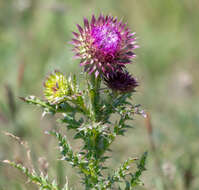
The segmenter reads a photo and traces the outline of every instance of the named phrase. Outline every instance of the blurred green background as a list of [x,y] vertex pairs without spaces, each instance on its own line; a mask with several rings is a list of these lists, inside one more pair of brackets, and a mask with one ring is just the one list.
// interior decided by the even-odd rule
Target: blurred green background
[[[153,134],[148,133],[149,124],[144,118],[137,116],[132,125],[136,127],[130,131],[126,137],[120,137],[112,147],[113,158],[108,162],[113,168],[117,166],[129,156],[137,156],[147,150],[149,153],[146,171],[143,176],[144,186],[136,189],[149,190],[199,190],[199,184],[199,85],[199,62],[199,0],[193,0],[83,0],[0,0],[0,132],[8,131],[20,137],[28,142],[31,148],[35,167],[46,169],[45,157],[49,164],[48,170],[51,177],[55,176],[58,182],[62,185],[65,181],[65,175],[68,175],[70,185],[75,189],[82,189],[78,182],[80,178],[69,165],[57,160],[59,156],[55,139],[44,134],[44,131],[54,128],[65,128],[55,123],[55,119],[49,116],[41,120],[41,111],[33,106],[27,105],[19,100],[19,96],[35,95],[42,97],[42,83],[46,75],[56,68],[68,74],[82,72],[77,61],[73,60],[72,48],[68,43],[72,37],[71,32],[76,30],[76,23],[82,23],[83,17],[89,17],[94,13],[97,17],[100,13],[109,14],[122,18],[127,22],[132,31],[136,31],[140,48],[136,51],[137,55],[136,62],[129,66],[129,70],[138,78],[140,85],[134,97],[134,102],[142,104],[144,109],[150,114]],[[35,190],[35,186],[27,183],[25,177],[12,168],[0,163],[0,190]],[[24,149],[2,133],[0,133],[0,160],[8,159],[20,162],[27,163]],[[78,142],[71,141],[71,145],[78,148]]]

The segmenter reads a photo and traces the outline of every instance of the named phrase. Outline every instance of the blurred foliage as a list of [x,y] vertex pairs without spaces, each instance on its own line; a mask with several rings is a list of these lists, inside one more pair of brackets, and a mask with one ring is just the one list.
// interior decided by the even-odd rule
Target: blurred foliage
[[[81,185],[75,183],[78,176],[71,172],[70,166],[64,164],[55,157],[55,141],[44,134],[44,130],[62,126],[56,126],[54,119],[50,118],[41,120],[38,112],[21,102],[17,97],[31,94],[42,95],[42,83],[46,74],[56,69],[69,73],[73,72],[80,73],[81,69],[73,59],[73,55],[70,51],[72,47],[68,44],[72,36],[71,31],[76,30],[75,24],[82,22],[83,17],[89,17],[93,13],[97,14],[102,13],[125,18],[124,19],[132,30],[137,32],[138,40],[141,48],[136,51],[138,56],[136,65],[132,64],[129,68],[135,76],[139,76],[140,85],[134,101],[145,106],[146,111],[150,112],[153,132],[149,134],[144,121],[138,117],[132,124],[135,128],[125,137],[120,137],[120,142],[113,144],[114,155],[111,161],[113,168],[126,157],[134,152],[138,154],[149,149],[149,159],[144,177],[145,189],[150,190],[197,190],[199,186],[199,169],[198,150],[199,144],[198,140],[199,128],[199,102],[198,98],[199,92],[198,84],[199,80],[198,70],[199,50],[199,27],[198,23],[199,13],[199,0],[169,0],[165,1],[155,0],[99,0],[42,0],[0,0],[0,86],[1,90],[0,97],[0,130],[11,132],[29,142],[31,147],[35,165],[39,168],[40,162],[38,158],[46,156],[50,164],[49,173],[53,174],[61,184],[65,183],[64,175],[69,175],[69,184],[76,184],[73,189],[79,189]],[[36,189],[36,187],[29,184],[22,185],[25,179],[22,175],[0,163],[0,189],[10,189],[14,190],[27,189]],[[26,163],[24,157],[25,153],[18,145],[11,141],[1,133],[0,138],[0,160],[13,158],[20,163]],[[75,141],[72,147],[78,147],[80,142]],[[155,149],[151,145],[150,139],[152,139]],[[136,148],[132,151],[131,142]]]

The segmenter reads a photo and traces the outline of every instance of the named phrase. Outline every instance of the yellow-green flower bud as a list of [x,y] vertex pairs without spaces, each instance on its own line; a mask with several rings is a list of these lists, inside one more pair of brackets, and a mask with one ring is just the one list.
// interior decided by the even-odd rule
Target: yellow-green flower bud
[[48,76],[44,82],[44,95],[47,100],[51,103],[54,104],[61,103],[68,94],[68,82],[66,78],[62,73],[58,71],[54,71],[54,73],[52,73]]

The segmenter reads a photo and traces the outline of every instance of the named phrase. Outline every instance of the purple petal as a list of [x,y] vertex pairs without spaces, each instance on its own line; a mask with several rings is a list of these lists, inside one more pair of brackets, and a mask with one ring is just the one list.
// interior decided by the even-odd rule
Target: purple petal
[[103,65],[101,68],[103,73],[107,72],[106,71],[105,67]]
[[103,16],[101,12],[100,15],[98,19],[99,24],[102,20],[103,22]]
[[129,35],[126,37],[130,38],[128,37],[133,37],[135,35],[135,31],[134,33],[127,34]]
[[79,34],[75,32],[72,32],[75,37],[78,38],[79,36]]
[[96,20],[94,15],[92,15],[91,24],[93,27],[95,24]]
[[81,55],[80,53],[76,53],[74,57],[74,58],[78,58],[82,56]]
[[85,62],[80,62],[80,66],[85,66]]
[[84,24],[85,28],[89,29],[89,24],[88,19],[84,18]]
[[126,55],[131,56],[135,55],[135,53],[130,51],[126,53]]
[[77,25],[78,29],[81,34],[83,33],[83,31],[82,27],[78,24]]
[[89,72],[89,74],[92,74],[96,69],[96,65],[95,65],[92,67],[91,68]]
[[97,69],[95,72],[95,77],[97,78],[99,74],[99,71]]
[[71,41],[68,43],[71,44],[75,46],[80,46],[80,44],[75,43],[77,42]]
[[72,42],[77,45],[81,44],[81,41],[80,41],[76,39],[72,39]]

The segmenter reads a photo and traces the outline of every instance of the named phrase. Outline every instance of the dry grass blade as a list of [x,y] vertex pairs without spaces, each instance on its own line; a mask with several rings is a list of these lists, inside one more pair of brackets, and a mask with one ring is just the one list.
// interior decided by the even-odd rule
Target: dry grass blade
[[11,87],[12,86],[6,85],[5,84],[5,89],[6,93],[7,103],[10,110],[11,119],[14,120],[15,120],[16,116],[16,113],[17,109],[15,100],[13,91]]
[[27,157],[29,168],[32,172],[33,171],[33,167],[32,163],[31,154],[30,156],[31,151],[27,142],[20,139],[20,137],[16,136],[11,133],[4,131],[3,133],[7,136],[8,136],[14,140],[20,145],[21,145],[25,148],[27,156]]

